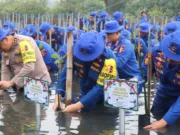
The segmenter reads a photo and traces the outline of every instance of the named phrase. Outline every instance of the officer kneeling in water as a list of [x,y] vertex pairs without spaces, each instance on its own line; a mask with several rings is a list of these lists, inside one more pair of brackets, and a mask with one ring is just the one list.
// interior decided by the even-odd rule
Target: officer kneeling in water
[[29,37],[16,34],[11,34],[9,30],[0,29],[0,51],[2,51],[2,65],[1,74],[0,89],[5,89],[14,86],[18,89],[23,87],[23,80],[24,76],[28,76],[34,78],[38,78],[42,80],[47,81],[48,81],[50,85],[51,81],[51,80],[45,64],[42,57],[41,53],[38,47],[33,39]]
[[180,36],[180,31],[177,31],[173,33],[164,37],[160,44],[160,47],[154,46],[152,53],[153,55],[153,67],[156,72],[156,75],[159,79],[159,84],[157,88],[157,92],[155,97],[151,111],[153,114],[158,120],[150,125],[146,126],[145,129],[152,130],[157,130],[166,126],[167,125],[173,125],[176,121],[176,120],[180,118],[180,39],[179,34]]
[[[111,50],[109,48],[105,47],[104,41],[102,36],[96,33],[90,32],[88,32],[80,37],[80,38],[73,47],[73,69],[77,72],[80,82],[81,96],[81,100],[74,104],[67,106],[64,110],[64,112],[75,112],[83,108],[87,110],[91,110],[96,104],[98,102],[103,99],[104,93],[104,89],[103,87],[104,83],[104,79],[117,79],[118,75],[117,73],[116,66],[115,56]],[[66,73],[66,64],[65,64],[60,75],[60,77],[58,85],[56,90],[55,103],[52,110],[56,110],[58,106],[58,94],[60,94],[63,98],[65,95]]]

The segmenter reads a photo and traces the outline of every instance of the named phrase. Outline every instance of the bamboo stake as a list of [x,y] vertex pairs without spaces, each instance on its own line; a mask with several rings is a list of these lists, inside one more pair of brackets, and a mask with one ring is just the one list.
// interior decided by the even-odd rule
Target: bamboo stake
[[68,17],[69,16],[67,12],[66,21],[68,25],[68,20],[69,22]]
[[28,15],[26,13],[26,26],[28,23]]
[[161,36],[161,40],[163,38],[164,34],[164,17],[162,17],[161,22],[161,32],[162,30]]
[[132,28],[132,25],[133,21],[132,23],[133,19],[131,15],[130,17],[130,28]]
[[96,19],[96,15],[94,18],[94,30],[96,33],[96,27],[97,25],[96,22],[97,24]]
[[16,12],[15,19],[16,24],[18,21],[18,16]]
[[14,24],[14,11],[12,14],[12,21]]
[[37,38],[39,41],[39,28],[40,18],[40,14],[38,14],[37,23]]
[[64,44],[66,44],[66,39],[67,35],[66,28],[67,26],[65,20],[64,22],[64,17],[63,20],[63,25],[65,29],[64,34]]
[[78,23],[77,25],[78,27],[77,28],[79,31],[80,27],[80,16],[78,14],[78,18],[77,23]]
[[165,21],[165,26],[167,24],[168,20],[168,16],[166,16]]
[[67,52],[67,67],[66,82],[66,106],[71,104],[72,98],[72,78],[73,72],[72,74],[73,68],[73,63],[72,65],[73,61],[72,63],[73,55],[72,51],[73,43],[73,34],[72,32],[68,32],[68,37]]
[[100,24],[100,33],[102,31],[103,23],[103,21],[101,21]]
[[49,39],[49,43],[52,48],[52,34],[51,29],[50,27]]
[[152,69],[152,56],[151,58],[152,54],[152,51],[151,53],[152,49],[151,42],[150,27],[149,29],[148,44],[148,110],[147,114],[150,115],[150,105],[151,91],[151,83]]
[[18,33],[20,31],[21,27],[21,17],[20,12],[18,16],[19,27],[18,28]]
[[58,27],[60,27],[60,13],[58,16]]

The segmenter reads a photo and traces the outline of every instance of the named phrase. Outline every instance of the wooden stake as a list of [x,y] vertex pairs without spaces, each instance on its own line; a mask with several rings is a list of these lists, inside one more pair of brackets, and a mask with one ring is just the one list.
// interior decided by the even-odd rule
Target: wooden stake
[[66,82],[66,106],[71,104],[72,98],[72,76],[73,78],[72,74],[73,76],[72,70],[73,72],[73,60],[72,62],[73,56],[72,50],[73,44],[73,34],[72,32],[68,32],[68,37],[67,52],[67,67]]
[[14,24],[14,11],[12,14],[12,21]]
[[151,41],[150,28],[149,29],[148,44],[148,110],[147,114],[150,115],[150,107],[151,93],[151,83],[152,69],[152,48]]
[[161,32],[162,30],[161,36],[161,40],[164,36],[164,17],[162,17],[161,22]]
[[40,14],[38,14],[37,23],[37,38],[39,41],[39,28],[40,18]]
[[132,16],[130,16],[130,28],[132,28]]
[[18,19],[19,24],[18,31],[18,33],[21,29],[21,16],[19,12]]

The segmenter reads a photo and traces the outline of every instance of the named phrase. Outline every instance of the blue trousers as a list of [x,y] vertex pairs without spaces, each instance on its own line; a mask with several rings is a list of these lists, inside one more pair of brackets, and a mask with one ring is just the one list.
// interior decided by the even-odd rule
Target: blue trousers
[[178,99],[178,95],[177,97],[175,96],[170,96],[166,94],[165,95],[165,91],[158,89],[157,88],[157,92],[154,100],[153,105],[151,109],[151,111],[155,118],[159,120],[160,119],[165,115],[177,100]]

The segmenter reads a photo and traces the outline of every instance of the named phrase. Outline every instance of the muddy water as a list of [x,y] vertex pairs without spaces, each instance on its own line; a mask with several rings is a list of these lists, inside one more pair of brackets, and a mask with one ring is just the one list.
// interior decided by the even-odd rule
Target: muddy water
[[[57,80],[57,74],[52,74],[53,83],[51,87],[50,103],[48,107],[40,106],[40,115],[38,115],[36,110],[38,106],[33,103],[24,100],[23,94],[22,92],[16,93],[12,91],[4,93],[4,97],[0,96],[0,135],[77,135],[119,135],[119,109],[112,109],[104,107],[102,103],[98,104],[94,110],[90,112],[67,113],[57,112],[53,112],[52,108],[54,101],[56,80]],[[162,133],[153,132],[148,132],[138,128],[139,119],[139,115],[145,114],[144,107],[144,102],[143,93],[139,95],[139,112],[129,111],[126,112],[125,123],[125,135],[180,135],[178,124],[172,127],[165,129],[161,131]],[[79,92],[79,88],[77,79],[74,79],[73,86],[73,97],[78,96]],[[155,90],[152,90],[152,101],[155,94]],[[146,119],[141,119],[141,122],[146,122]],[[151,116],[151,122],[155,120]]]

